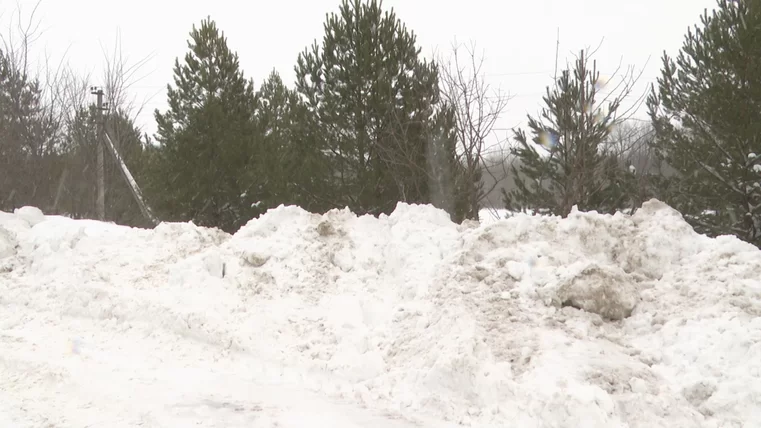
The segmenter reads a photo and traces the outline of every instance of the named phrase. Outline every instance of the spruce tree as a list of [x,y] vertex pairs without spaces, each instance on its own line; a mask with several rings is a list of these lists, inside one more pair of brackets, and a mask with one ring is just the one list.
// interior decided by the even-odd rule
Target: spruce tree
[[503,190],[504,203],[509,211],[531,211],[566,217],[574,206],[583,211],[613,212],[620,208],[626,199],[625,193],[634,177],[624,169],[620,168],[616,159],[607,156],[603,149],[611,130],[611,126],[616,120],[615,114],[622,100],[621,96],[612,98],[606,106],[597,103],[599,74],[594,61],[591,66],[583,50],[572,70],[564,70],[553,88],[547,88],[547,93],[543,98],[545,105],[538,120],[529,115],[527,123],[533,137],[530,141],[525,132],[519,129],[514,131],[517,145],[511,148],[511,154],[520,166],[511,166],[516,188],[509,192]]
[[159,159],[155,164],[149,192],[158,211],[168,220],[193,221],[198,225],[218,227],[232,233],[260,212],[259,195],[265,193],[266,177],[246,172],[260,167],[260,144],[255,117],[256,99],[252,81],[245,79],[239,65],[238,56],[228,47],[226,38],[213,21],[206,18],[198,29],[194,24],[188,44],[189,51],[185,56],[183,65],[176,59],[174,70],[174,87],[168,85],[168,97],[169,110],[164,113],[155,112],[158,127],[157,140],[161,148]]
[[312,47],[300,54],[296,68],[297,88],[311,116],[312,135],[309,141],[315,153],[321,153],[331,172],[326,179],[331,184],[321,189],[319,197],[335,207],[347,206],[355,212],[378,214],[393,211],[397,201],[431,203],[431,194],[439,191],[429,187],[437,181],[432,179],[427,157],[434,147],[446,147],[448,130],[438,128],[447,122],[437,117],[444,113],[439,98],[437,66],[420,58],[420,50],[416,45],[416,36],[398,19],[393,11],[383,12],[379,1],[343,0],[339,12],[328,15],[321,47],[316,41]]
[[665,200],[682,213],[697,231],[714,236],[728,233],[761,247],[761,107],[761,50],[761,3],[755,1],[719,0],[717,9],[710,14],[706,11],[701,18],[701,24],[688,31],[676,59],[664,54],[662,73],[648,100],[649,110],[656,132],[653,146],[667,164],[678,172],[664,181]]

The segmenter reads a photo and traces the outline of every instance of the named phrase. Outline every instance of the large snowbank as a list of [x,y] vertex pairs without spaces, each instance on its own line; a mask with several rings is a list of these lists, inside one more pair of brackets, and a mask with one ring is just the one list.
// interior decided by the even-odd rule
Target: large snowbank
[[2,427],[81,426],[358,427],[424,426],[525,427],[761,427],[761,251],[732,237],[712,239],[696,234],[672,208],[652,200],[633,216],[573,212],[567,219],[519,215],[486,224],[453,225],[444,213],[427,206],[399,205],[393,215],[374,218],[337,210],[320,217],[294,207],[279,207],[252,221],[233,236],[188,224],[162,224],[153,230],[139,230],[102,223],[47,216],[32,208],[0,214],[0,421]]

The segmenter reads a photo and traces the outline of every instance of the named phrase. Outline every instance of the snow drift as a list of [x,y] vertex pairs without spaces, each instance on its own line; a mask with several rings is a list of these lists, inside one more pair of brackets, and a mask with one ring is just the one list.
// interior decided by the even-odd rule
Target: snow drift
[[730,236],[712,239],[696,234],[674,209],[652,200],[633,216],[574,212],[566,219],[520,215],[483,225],[451,223],[444,213],[429,206],[399,205],[392,215],[375,218],[338,210],[319,216],[291,206],[273,209],[232,235],[187,224],[162,224],[150,231],[44,215],[32,207],[0,215],[0,419],[2,427],[169,426],[271,427],[344,426],[603,427],[761,427],[761,251]]

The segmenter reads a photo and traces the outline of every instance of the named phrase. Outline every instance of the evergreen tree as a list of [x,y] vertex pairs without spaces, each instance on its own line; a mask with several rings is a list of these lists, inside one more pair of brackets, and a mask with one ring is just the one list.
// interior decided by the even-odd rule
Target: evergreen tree
[[269,192],[264,203],[268,207],[274,207],[281,204],[296,205],[308,210],[317,211],[330,209],[321,205],[311,195],[322,186],[319,180],[329,174],[324,163],[317,163],[322,157],[321,153],[313,151],[314,145],[308,143],[310,136],[305,106],[301,101],[297,93],[285,86],[279,74],[274,69],[258,91],[257,119],[263,135],[263,151],[262,158],[266,160],[260,171],[250,171],[256,174],[265,174],[267,181],[267,188]]
[[427,152],[431,152],[431,145],[446,147],[448,130],[436,128],[448,122],[439,118],[443,111],[439,98],[437,66],[421,59],[415,35],[400,22],[393,11],[383,13],[379,1],[343,0],[338,14],[329,15],[325,24],[325,33],[321,47],[315,42],[311,49],[300,54],[296,68],[297,92],[301,95],[312,118],[307,123],[312,129],[308,144],[312,145],[311,153],[319,153],[324,159],[314,161],[319,165],[328,164],[321,171],[333,171],[323,179],[331,184],[320,188],[316,198],[336,207],[347,206],[355,212],[378,214],[393,211],[397,201],[416,203],[431,203],[431,194],[440,191],[429,187],[438,182],[432,179]]
[[513,211],[533,210],[537,212],[567,217],[574,205],[583,211],[613,212],[620,208],[626,199],[626,192],[633,183],[633,176],[624,169],[620,168],[616,159],[606,155],[602,148],[608,137],[622,98],[615,97],[605,106],[598,105],[597,100],[599,74],[594,62],[590,70],[588,60],[582,50],[573,70],[564,70],[552,89],[547,88],[547,94],[543,97],[546,107],[542,111],[540,121],[528,115],[528,126],[534,136],[530,142],[522,130],[515,130],[516,147],[511,148],[511,155],[520,162],[518,167],[513,166],[512,171],[517,189],[510,192],[502,191],[506,209]]
[[168,86],[168,112],[155,114],[158,127],[157,139],[161,149],[155,164],[148,193],[163,219],[185,221],[191,220],[199,225],[220,228],[232,233],[260,212],[259,195],[265,193],[266,177],[247,172],[261,167],[260,152],[260,135],[258,135],[255,115],[257,102],[252,82],[244,78],[237,55],[229,49],[225,36],[210,19],[205,19],[199,28],[193,27],[188,44],[189,50],[182,65],[176,59],[174,70],[174,87]]
[[647,102],[656,133],[653,145],[664,161],[678,172],[675,176],[663,181],[667,202],[679,210],[697,231],[711,235],[731,234],[761,247],[761,81],[761,50],[761,3],[755,1],[719,0],[717,9],[710,14],[705,12],[701,19],[701,25],[687,32],[682,48],[675,59],[664,54],[662,75]]

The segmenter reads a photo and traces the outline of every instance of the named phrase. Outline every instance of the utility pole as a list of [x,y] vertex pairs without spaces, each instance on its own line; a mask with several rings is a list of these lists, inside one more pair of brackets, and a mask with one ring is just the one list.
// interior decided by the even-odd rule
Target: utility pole
[[[137,183],[119,153],[108,131],[102,112],[108,109],[108,104],[103,102],[104,91],[98,87],[91,87],[91,94],[97,96],[96,112],[97,154],[97,196],[96,207],[98,219],[104,222],[105,218],[105,182],[104,159],[104,150],[108,149],[121,172],[124,179],[132,191],[134,197],[144,215],[155,225],[159,224],[159,220],[155,217],[143,198],[142,193]],[[58,199],[58,195],[56,198],[56,206]],[[62,177],[61,184],[65,177]]]
[[97,166],[97,188],[96,211],[99,220],[105,221],[105,179],[104,156],[103,137],[104,121],[102,111],[107,108],[103,101],[104,92],[101,88],[95,87],[91,87],[91,94],[97,95],[96,108],[96,112]]

